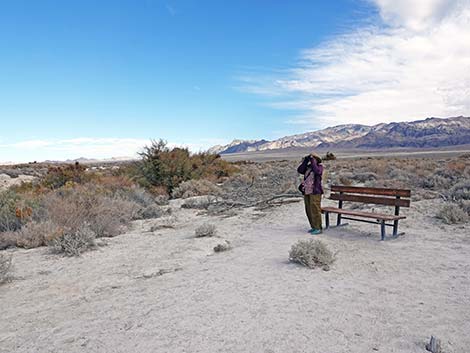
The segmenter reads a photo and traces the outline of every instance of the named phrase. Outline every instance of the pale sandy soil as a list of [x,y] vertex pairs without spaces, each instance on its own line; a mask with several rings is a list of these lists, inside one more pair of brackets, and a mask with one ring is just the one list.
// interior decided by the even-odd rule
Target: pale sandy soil
[[21,175],[15,178],[11,178],[9,175],[5,174],[0,174],[0,191],[5,190],[12,186],[17,186],[24,182],[30,182],[36,179],[36,177],[27,175]]
[[[254,352],[258,353],[315,352],[322,353],[359,352],[425,352],[424,345],[433,334],[441,338],[445,352],[465,353],[470,351],[470,226],[444,226],[432,217],[439,201],[414,202],[400,228],[407,234],[395,240],[379,241],[379,226],[360,223],[329,230],[318,237],[337,253],[337,259],[328,273],[320,269],[310,270],[288,262],[288,252],[294,241],[310,238],[301,202],[273,209],[265,216],[250,209],[238,216],[229,218],[198,216],[194,210],[178,210],[179,224],[176,229],[165,229],[149,232],[150,227],[163,220],[139,222],[130,233],[106,240],[108,245],[77,258],[66,258],[49,254],[45,248],[29,250],[10,250],[15,264],[15,281],[0,287],[0,352]],[[195,227],[209,220],[218,224],[219,238],[194,238]],[[211,249],[223,239],[230,240],[234,248],[227,252],[215,254]]]

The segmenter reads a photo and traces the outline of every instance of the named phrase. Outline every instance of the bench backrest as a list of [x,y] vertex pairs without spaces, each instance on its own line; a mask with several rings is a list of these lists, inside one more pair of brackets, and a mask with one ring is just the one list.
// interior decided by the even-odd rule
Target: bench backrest
[[406,189],[397,189],[379,188],[363,187],[332,185],[330,199],[340,201],[346,201],[385,205],[403,207],[410,207],[410,201],[411,191]]

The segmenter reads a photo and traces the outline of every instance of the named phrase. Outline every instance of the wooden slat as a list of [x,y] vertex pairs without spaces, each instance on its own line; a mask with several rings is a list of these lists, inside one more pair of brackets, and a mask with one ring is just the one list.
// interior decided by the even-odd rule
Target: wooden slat
[[356,211],[350,210],[331,207],[322,207],[322,211],[324,212],[325,211],[333,213],[337,213],[347,215],[369,218],[384,220],[388,221],[395,220],[405,219],[407,217],[403,216],[396,216],[388,214],[369,212]]
[[341,192],[361,194],[379,195],[386,196],[390,196],[411,197],[411,191],[406,189],[393,189],[383,188],[361,187],[349,186],[335,185],[331,185],[331,192]]
[[410,199],[401,199],[381,197],[367,196],[361,195],[345,194],[333,193],[330,195],[330,199],[340,201],[346,201],[359,202],[373,204],[378,204],[391,206],[410,207]]

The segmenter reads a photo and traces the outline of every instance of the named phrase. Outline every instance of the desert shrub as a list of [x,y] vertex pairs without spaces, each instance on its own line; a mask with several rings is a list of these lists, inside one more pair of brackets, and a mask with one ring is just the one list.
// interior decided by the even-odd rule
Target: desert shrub
[[195,236],[198,237],[211,237],[215,236],[217,232],[216,229],[215,225],[207,223],[204,224],[200,226],[195,229]]
[[87,226],[89,225],[84,224],[74,231],[70,230],[65,231],[61,236],[51,240],[48,245],[53,253],[62,254],[69,256],[79,256],[84,252],[96,246],[95,240],[96,234]]
[[5,232],[0,232],[0,250],[3,250],[12,247],[17,247],[18,233],[13,231],[7,231]]
[[177,187],[172,191],[172,198],[186,198],[190,197],[208,195],[212,195],[216,196],[221,194],[221,190],[218,186],[211,182],[207,180],[202,179],[200,180],[190,180],[183,182]]
[[336,160],[336,156],[331,152],[328,151],[324,157],[323,156],[323,161]]
[[359,181],[357,182],[363,183],[369,181],[377,180],[378,178],[376,174],[371,172],[360,172],[362,173],[357,173],[353,175],[354,180]]
[[152,226],[150,229],[151,232],[154,232],[160,229],[172,229],[176,227],[178,220],[176,216],[172,215],[168,215],[160,220],[159,224]]
[[464,200],[470,200],[470,179],[465,179],[461,181],[460,181],[450,188],[449,193],[450,198],[455,201]]
[[127,225],[131,220],[136,218],[139,208],[136,203],[113,196],[109,196],[101,193],[91,185],[87,185],[59,191],[45,195],[43,202],[47,210],[49,219],[63,229],[77,230],[84,224],[88,224],[89,228],[95,233],[97,237],[106,237],[118,235],[121,231],[123,226]]
[[233,173],[236,169],[232,164],[221,159],[219,155],[214,154],[202,153],[191,155],[187,148],[176,148],[170,149],[165,141],[161,140],[152,142],[151,146],[145,146],[143,152],[139,153],[142,159],[138,165],[139,180],[141,184],[147,187],[165,187],[170,194],[180,183],[192,179],[206,178],[215,180],[222,177],[226,177]]
[[41,184],[48,188],[52,189],[56,189],[61,187],[69,183],[83,183],[90,179],[90,175],[86,173],[86,167],[78,163],[74,163],[76,164],[54,167],[50,167],[47,173],[42,180]]
[[226,240],[225,242],[217,244],[214,248],[213,247],[214,252],[222,252],[230,250],[232,248],[230,242]]
[[289,260],[293,262],[298,263],[309,268],[313,268],[317,267],[328,266],[333,263],[335,259],[334,255],[321,240],[309,239],[307,240],[301,240],[294,244],[291,249],[289,253]]
[[157,218],[161,216],[163,212],[161,206],[168,203],[168,198],[162,195],[156,196],[153,195],[144,189],[139,187],[133,187],[119,190],[115,193],[115,197],[123,199],[135,204],[137,206],[137,210],[134,214],[133,219],[144,219]]
[[217,203],[217,198],[209,195],[210,196],[201,196],[193,197],[186,199],[182,205],[181,206],[182,208],[193,209],[207,209],[208,207]]
[[11,280],[12,276],[11,274],[12,270],[12,257],[5,254],[0,254],[0,284],[6,283],[7,282]]
[[10,190],[0,191],[0,232],[13,231],[21,227],[21,220],[17,217],[16,212],[16,208],[20,198],[18,194]]
[[39,222],[29,222],[16,232],[16,246],[26,248],[34,248],[47,245],[48,242],[61,234],[61,231],[59,227],[50,221],[45,221]]
[[170,204],[169,203],[169,196],[166,194],[156,194],[154,200],[156,204],[161,206]]
[[140,208],[137,212],[137,217],[134,217],[134,219],[152,219],[162,217],[163,214],[164,216],[164,211],[161,206],[156,205],[158,204],[154,204],[148,206],[144,208]]
[[444,223],[449,224],[453,224],[464,223],[469,220],[469,216],[458,204],[450,203],[443,206],[439,211],[436,216],[437,218],[441,219]]
[[353,177],[354,177],[352,173],[345,173],[339,176],[339,181],[342,185],[349,186],[353,184],[353,180],[352,182]]
[[460,208],[470,216],[470,200],[460,200],[459,203]]
[[448,188],[452,185],[452,181],[451,179],[441,175],[434,175],[427,178],[420,178],[418,184],[419,187],[433,189],[444,189]]

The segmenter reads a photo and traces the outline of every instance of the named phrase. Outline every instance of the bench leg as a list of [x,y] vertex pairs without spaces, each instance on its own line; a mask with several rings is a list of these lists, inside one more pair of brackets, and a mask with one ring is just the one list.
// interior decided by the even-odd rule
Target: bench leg
[[385,228],[385,222],[383,219],[381,222],[381,239],[382,241],[385,240],[385,233],[386,235]]
[[398,220],[396,220],[394,221],[393,230],[393,236],[397,236],[398,234]]
[[325,227],[326,225],[325,229],[328,229],[329,227],[329,212],[325,212]]
[[337,226],[340,226],[341,224],[341,214],[337,214]]

